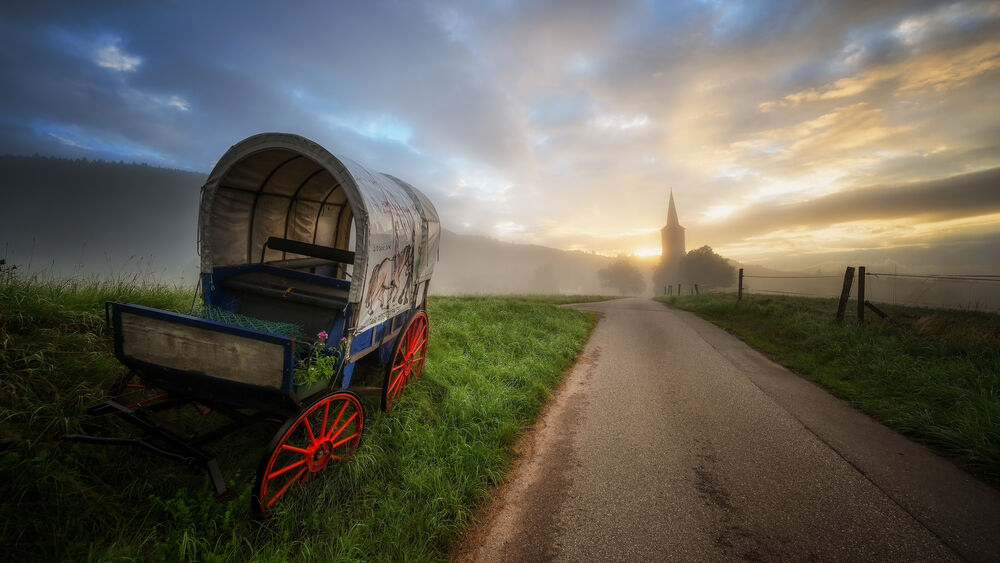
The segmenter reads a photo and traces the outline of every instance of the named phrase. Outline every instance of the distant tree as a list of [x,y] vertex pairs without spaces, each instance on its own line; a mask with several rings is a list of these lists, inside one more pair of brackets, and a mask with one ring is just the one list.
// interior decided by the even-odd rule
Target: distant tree
[[560,292],[560,285],[559,272],[556,266],[551,262],[547,262],[535,268],[531,280],[530,292],[542,294],[556,294]]
[[707,245],[687,253],[680,262],[681,277],[688,283],[693,284],[697,283],[701,288],[724,288],[734,286],[736,275],[736,270],[725,258],[714,252],[712,248]]
[[618,289],[623,296],[627,294],[632,295],[640,294],[645,289],[645,281],[640,270],[634,263],[633,259],[627,256],[619,255],[611,265],[598,271],[598,276],[601,283],[602,287],[610,287]]
[[666,262],[662,262],[654,272],[653,278],[654,288],[657,293],[667,293],[670,286],[676,286],[679,282],[687,288],[693,284],[698,284],[700,288],[706,289],[730,287],[734,285],[736,276],[736,269],[723,257],[714,252],[712,248],[706,245]]
[[681,262],[683,255],[676,259],[668,262],[663,260],[656,268],[653,275],[654,292],[658,294],[667,294],[667,286],[671,286],[681,281]]

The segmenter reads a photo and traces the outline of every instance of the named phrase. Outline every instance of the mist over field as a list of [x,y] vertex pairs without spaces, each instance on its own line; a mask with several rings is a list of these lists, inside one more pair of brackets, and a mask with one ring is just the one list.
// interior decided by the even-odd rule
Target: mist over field
[[[205,174],[134,164],[78,161],[58,158],[0,156],[0,182],[7,205],[0,207],[0,256],[26,273],[60,276],[104,276],[140,274],[145,277],[194,286],[198,274],[197,227],[200,187],[205,180]],[[611,258],[590,253],[565,251],[539,246],[506,243],[480,236],[458,235],[444,227],[432,290],[439,294],[508,294],[512,293],[593,294],[612,291],[599,285],[597,271],[610,263]]]
[[[0,206],[0,256],[27,274],[59,276],[96,276],[135,275],[194,287],[199,268],[196,248],[198,203],[205,174],[136,164],[82,161],[53,158],[0,156],[0,177],[6,205]],[[613,256],[505,242],[483,236],[456,234],[445,223],[432,288],[435,294],[618,294],[617,288],[602,286],[597,272],[613,263]],[[869,273],[928,273],[975,274],[993,266],[1000,235],[978,241],[834,255],[821,262],[797,261],[801,267],[781,270],[753,264],[733,264],[746,268],[745,290],[750,293],[839,296],[845,266],[867,265]],[[987,310],[1000,309],[1000,283],[976,281],[868,277],[868,299],[881,302]],[[644,295],[661,294],[666,289],[654,286],[652,278],[659,257],[636,258],[635,262],[645,281]],[[815,279],[756,277],[752,276],[823,276]],[[695,289],[687,284],[680,289],[687,294]]]
[[[287,10],[271,3],[212,3],[193,9],[182,4],[37,2],[4,5],[0,12],[0,73],[0,154],[140,163],[102,176],[101,164],[4,160],[0,191],[0,249],[11,261],[54,273],[106,273],[137,269],[189,283],[197,272],[193,255],[198,188],[229,146],[253,134],[270,131],[300,134],[334,153],[411,183],[434,201],[446,233],[435,290],[446,292],[607,292],[596,275],[617,255],[635,256],[648,282],[644,292],[663,292],[650,281],[661,253],[660,235],[672,196],[689,251],[705,246],[747,268],[840,275],[849,264],[884,273],[992,275],[1000,271],[1000,3],[994,0],[851,2],[542,2],[458,3],[424,0],[414,2],[306,3]],[[894,299],[941,300],[969,307],[993,294],[958,280],[928,288],[896,279]],[[790,281],[780,288],[758,279],[756,286],[773,291],[830,293]]]

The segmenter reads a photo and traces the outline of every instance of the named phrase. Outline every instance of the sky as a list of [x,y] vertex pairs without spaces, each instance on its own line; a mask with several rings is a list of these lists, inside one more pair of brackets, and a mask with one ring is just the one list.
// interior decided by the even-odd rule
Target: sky
[[[855,254],[899,262],[915,249],[974,245],[995,250],[1000,239],[1000,2],[737,2],[713,1],[497,2],[20,2],[0,6],[0,154],[35,154],[132,161],[207,173],[230,145],[257,132],[278,131],[300,134],[343,156],[406,180],[431,196],[447,229],[509,241],[608,254],[656,255],[672,189],[690,249],[706,244],[738,262],[800,268]],[[997,270],[1000,257],[988,264],[958,264]]]

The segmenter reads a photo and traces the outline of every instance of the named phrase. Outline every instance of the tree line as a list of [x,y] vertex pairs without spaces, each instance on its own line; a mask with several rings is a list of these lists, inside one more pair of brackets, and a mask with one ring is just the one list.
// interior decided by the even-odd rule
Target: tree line
[[[731,288],[736,282],[736,268],[725,258],[715,252],[710,246],[706,245],[670,260],[661,262],[652,275],[653,294],[667,293],[667,287],[679,284],[689,287],[696,284],[703,289]],[[638,295],[644,293],[646,286],[646,280],[634,257],[619,255],[608,267],[599,270],[598,274],[601,285],[619,291],[621,295]]]

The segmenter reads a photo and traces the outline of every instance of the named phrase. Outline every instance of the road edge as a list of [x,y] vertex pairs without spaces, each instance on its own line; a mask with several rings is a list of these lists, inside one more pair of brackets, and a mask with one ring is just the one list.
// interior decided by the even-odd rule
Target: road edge
[[754,385],[848,463],[902,509],[963,558],[974,561],[992,561],[1000,555],[1000,492],[986,484],[926,447],[881,424],[813,381],[784,367],[734,334],[695,314],[662,303],[677,314],[723,356],[748,377]]
[[600,355],[600,349],[592,342],[604,314],[596,311],[583,311],[595,316],[591,330],[574,363],[565,371],[562,382],[553,391],[533,423],[523,428],[513,449],[514,457],[503,481],[491,487],[488,498],[476,508],[472,522],[453,543],[447,555],[449,561],[466,562],[496,559],[506,545],[515,540],[521,529],[523,511],[519,500],[541,485],[546,478],[559,479],[559,475],[546,475],[541,472],[544,458],[551,456],[552,449],[569,444],[564,435],[573,423],[574,406],[582,399],[592,371]]

